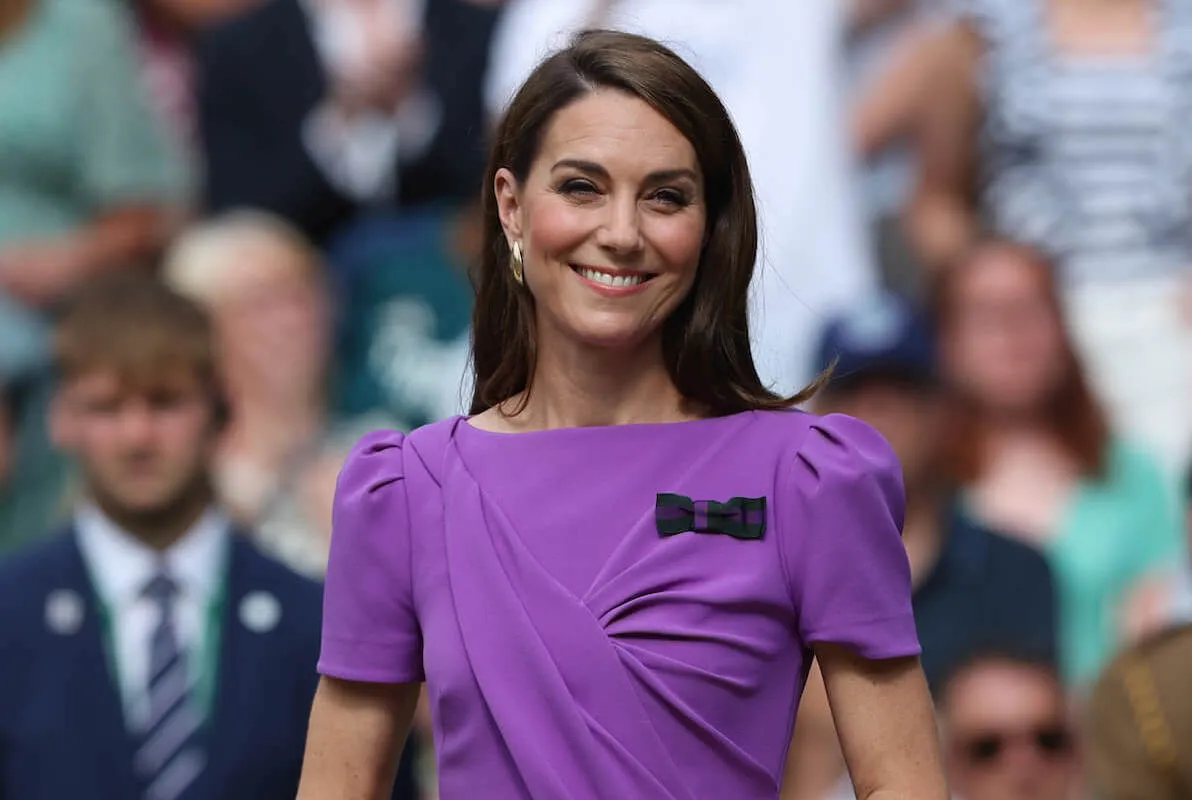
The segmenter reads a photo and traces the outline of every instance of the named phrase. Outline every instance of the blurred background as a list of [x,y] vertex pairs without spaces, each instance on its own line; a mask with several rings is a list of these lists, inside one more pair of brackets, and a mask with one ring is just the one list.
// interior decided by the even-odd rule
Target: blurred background
[[[837,376],[812,406],[865,418],[891,440],[903,463],[909,501],[905,539],[915,578],[915,608],[954,790],[966,800],[1089,798],[1088,776],[1114,770],[1121,751],[1149,759],[1137,741],[1092,745],[1140,725],[1127,702],[1116,716],[1087,711],[1126,651],[1136,654],[1192,617],[1187,508],[1192,406],[1192,0],[0,0],[0,561],[62,529],[81,497],[72,461],[52,446],[47,421],[55,384],[52,341],[60,305],[98,275],[143,271],[205,308],[213,319],[231,414],[212,461],[222,503],[269,553],[316,580],[326,564],[335,478],[349,447],[368,429],[414,427],[464,410],[471,293],[466,270],[480,255],[479,202],[489,129],[540,58],[583,26],[621,27],[665,40],[700,69],[729,106],[752,160],[764,233],[753,301],[759,366],[773,386],[790,392],[835,360]],[[822,690],[813,672],[792,748],[783,800],[852,798]],[[434,799],[433,750],[426,735],[417,776],[422,800]],[[1184,647],[1171,670],[1192,668],[1192,647]],[[1192,762],[1190,738],[1171,763]]]

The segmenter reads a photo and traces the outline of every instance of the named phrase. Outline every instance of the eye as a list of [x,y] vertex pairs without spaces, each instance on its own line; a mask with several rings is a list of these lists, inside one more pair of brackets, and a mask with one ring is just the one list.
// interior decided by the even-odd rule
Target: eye
[[651,197],[652,200],[665,206],[673,208],[681,208],[690,205],[690,199],[686,193],[680,190],[671,188],[663,188],[655,192]]
[[563,194],[574,196],[590,196],[598,194],[598,189],[590,180],[579,178],[567,179],[559,185],[558,191]]

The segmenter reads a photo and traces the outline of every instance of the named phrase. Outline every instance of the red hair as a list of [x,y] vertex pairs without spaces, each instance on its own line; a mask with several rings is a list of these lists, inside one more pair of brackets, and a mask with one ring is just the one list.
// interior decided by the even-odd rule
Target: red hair
[[[1035,249],[1012,242],[991,240],[979,243],[956,263],[940,271],[934,286],[934,311],[941,337],[949,336],[959,313],[961,288],[980,257],[993,253],[1002,254],[1029,268],[1035,277],[1036,286],[1057,322],[1063,366],[1063,378],[1047,399],[1042,418],[1061,446],[1075,462],[1083,477],[1096,478],[1103,476],[1110,435],[1108,420],[1091,389],[1064,316],[1053,263]],[[986,461],[987,433],[979,401],[952,390],[949,394],[949,435],[945,437],[945,463],[949,475],[959,486],[971,483],[980,477]]]

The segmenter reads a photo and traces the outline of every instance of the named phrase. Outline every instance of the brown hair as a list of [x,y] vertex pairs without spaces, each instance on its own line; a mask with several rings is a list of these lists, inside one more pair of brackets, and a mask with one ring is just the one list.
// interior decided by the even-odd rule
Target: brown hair
[[153,384],[164,373],[172,373],[180,369],[193,370],[202,385],[210,387],[219,406],[220,396],[216,347],[212,327],[207,315],[198,305],[148,275],[130,273],[106,276],[87,283],[74,293],[64,308],[55,331],[55,359],[59,377],[67,380],[97,369],[114,369],[123,379],[139,385]]
[[707,226],[699,268],[690,293],[663,325],[663,354],[670,377],[682,395],[714,416],[752,409],[784,408],[807,400],[824,380],[787,399],[769,391],[760,380],[749,348],[748,293],[759,241],[753,188],[743,147],[727,110],[706,81],[671,50],[652,39],[626,33],[598,30],[579,33],[568,47],[545,59],[517,92],[496,131],[483,191],[484,239],[482,259],[474,279],[477,295],[472,328],[474,391],[470,413],[477,414],[531,388],[537,353],[532,295],[512,278],[509,247],[500,222],[493,186],[497,170],[507,167],[520,182],[526,179],[548,124],[560,110],[599,88],[614,89],[643,100],[675,126],[692,144],[705,179]]
[[[960,311],[958,294],[963,282],[981,256],[996,252],[1001,253],[1030,268],[1047,305],[1059,324],[1064,378],[1049,399],[1044,413],[1046,422],[1062,446],[1076,462],[1085,477],[1102,476],[1110,432],[1107,420],[1090,387],[1065,320],[1052,263],[1035,249],[1009,241],[992,239],[978,243],[957,262],[939,272],[934,288],[934,308],[941,336],[945,337]],[[945,459],[951,478],[959,484],[967,484],[979,478],[985,458],[986,441],[980,410],[975,399],[951,392],[949,420],[952,430],[945,440]]]

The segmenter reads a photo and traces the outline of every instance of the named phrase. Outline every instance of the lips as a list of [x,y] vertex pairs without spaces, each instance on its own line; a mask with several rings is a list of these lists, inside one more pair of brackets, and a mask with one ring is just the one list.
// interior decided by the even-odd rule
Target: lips
[[603,286],[614,288],[630,288],[638,286],[655,277],[653,273],[629,270],[611,270],[584,265],[570,264],[571,269],[583,278]]

